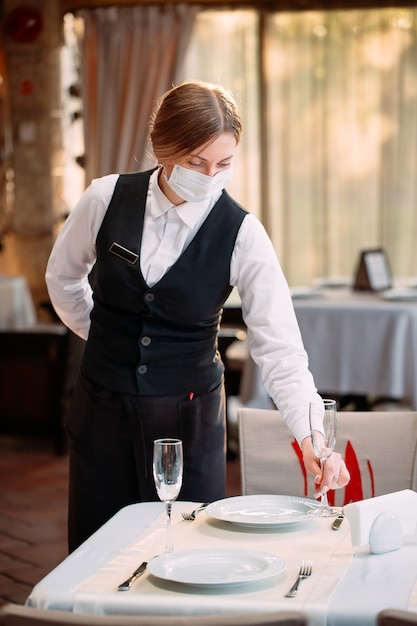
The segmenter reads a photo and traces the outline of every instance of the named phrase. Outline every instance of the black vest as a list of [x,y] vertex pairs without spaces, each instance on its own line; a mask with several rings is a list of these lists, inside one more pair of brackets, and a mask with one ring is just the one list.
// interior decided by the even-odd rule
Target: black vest
[[[246,212],[224,192],[185,251],[156,285],[148,287],[140,270],[140,253],[147,193],[151,171],[121,175],[117,181],[114,192],[97,237],[97,257],[90,279],[93,290],[94,305],[91,315],[91,326],[82,366],[86,376],[101,386],[117,391],[142,395],[181,395],[192,391],[197,394],[209,391],[219,384],[224,368],[217,350],[217,336],[223,305],[230,293],[230,262],[237,234]],[[129,252],[111,245],[117,243]]]

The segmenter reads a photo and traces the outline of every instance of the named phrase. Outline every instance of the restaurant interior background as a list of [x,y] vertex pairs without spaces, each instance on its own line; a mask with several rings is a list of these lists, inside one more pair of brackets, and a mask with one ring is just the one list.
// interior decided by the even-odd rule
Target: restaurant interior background
[[[228,191],[263,222],[271,237],[291,287],[311,285],[316,278],[353,278],[361,250],[381,248],[387,255],[393,276],[417,278],[417,176],[417,2],[376,0],[347,2],[343,0],[208,0],[177,3],[94,0],[0,0],[0,275],[23,276],[29,287],[39,322],[57,322],[50,307],[44,279],[47,260],[58,230],[91,179],[113,172],[133,171],[154,165],[148,141],[148,119],[161,93],[183,79],[200,79],[223,84],[234,93],[242,112],[244,131]],[[76,366],[83,346],[69,346]],[[43,395],[38,383],[30,383],[32,397]],[[2,407],[16,406],[16,389]],[[5,363],[8,381],[14,376],[9,363]],[[21,358],[15,368],[21,373]]]
[[57,230],[90,179],[115,171],[132,171],[148,166],[147,121],[158,96],[173,83],[190,77],[222,83],[234,93],[243,113],[244,133],[229,191],[262,220],[273,241],[290,285],[307,285],[317,276],[352,276],[360,250],[381,247],[386,250],[394,276],[417,276],[417,184],[417,2],[318,2],[314,0],[250,2],[151,3],[67,0],[2,0],[1,135],[0,272],[24,274],[37,303],[47,299],[43,277],[46,261]]
[[[361,249],[383,248],[387,253],[394,277],[417,276],[417,196],[417,2],[386,0],[201,0],[173,4],[124,0],[0,0],[0,274],[24,276],[29,286],[40,320],[51,320],[43,274],[56,233],[90,179],[112,172],[137,170],[148,165],[147,120],[158,96],[173,83],[192,77],[221,83],[233,92],[242,110],[244,132],[229,191],[263,222],[272,239],[291,286],[310,285],[316,277],[353,276]],[[2,436],[0,496],[0,600],[23,601],[34,584],[65,556],[67,458],[53,456],[49,447],[37,450],[33,441],[11,444]],[[31,411],[46,412],[44,382],[39,382],[40,368],[36,363],[33,377],[18,360],[12,369],[2,344],[3,381],[0,420],[5,417],[6,396],[12,377],[27,374],[25,385],[15,385],[15,392]],[[239,494],[239,473],[235,464],[228,495]]]
[[[242,112],[244,131],[228,191],[263,222],[271,237],[291,287],[311,285],[316,278],[353,278],[361,250],[381,248],[387,255],[393,276],[417,278],[417,183],[417,2],[413,2],[321,0],[230,1],[208,0],[177,3],[94,0],[1,0],[0,72],[0,275],[22,275],[29,286],[39,322],[55,322],[43,279],[47,260],[58,230],[91,179],[111,173],[133,171],[154,165],[148,141],[148,120],[160,94],[183,79],[200,79],[223,84],[234,93]],[[8,380],[12,375],[9,364],[5,364]],[[76,363],[82,346],[74,349]]]

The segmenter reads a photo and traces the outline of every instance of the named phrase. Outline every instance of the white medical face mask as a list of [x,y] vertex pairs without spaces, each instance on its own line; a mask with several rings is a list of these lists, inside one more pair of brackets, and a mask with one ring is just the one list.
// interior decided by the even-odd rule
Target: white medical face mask
[[181,166],[176,163],[169,178],[165,175],[166,181],[171,190],[175,192],[178,196],[186,201],[193,202],[197,202],[208,199],[217,193],[220,193],[231,179],[233,170],[229,168],[216,174],[212,177]]

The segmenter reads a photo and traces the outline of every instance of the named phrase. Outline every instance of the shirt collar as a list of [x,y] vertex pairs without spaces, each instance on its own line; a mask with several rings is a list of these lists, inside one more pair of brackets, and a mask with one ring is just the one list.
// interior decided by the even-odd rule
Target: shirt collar
[[172,203],[163,193],[160,188],[158,184],[158,177],[160,169],[158,168],[152,173],[149,184],[149,189],[148,193],[152,200],[150,204],[150,214],[153,220],[157,219],[159,217],[164,214],[173,207]]

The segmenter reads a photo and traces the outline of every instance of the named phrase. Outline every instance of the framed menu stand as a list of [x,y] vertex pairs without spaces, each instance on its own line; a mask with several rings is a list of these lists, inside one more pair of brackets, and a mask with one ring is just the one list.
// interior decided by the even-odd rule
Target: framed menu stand
[[377,291],[382,291],[392,287],[392,277],[387,255],[383,249],[374,249],[372,250],[366,250],[361,252],[358,267],[356,274],[354,286],[354,290]]

